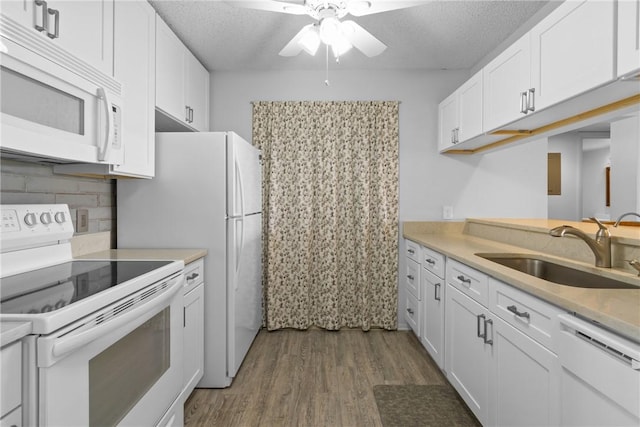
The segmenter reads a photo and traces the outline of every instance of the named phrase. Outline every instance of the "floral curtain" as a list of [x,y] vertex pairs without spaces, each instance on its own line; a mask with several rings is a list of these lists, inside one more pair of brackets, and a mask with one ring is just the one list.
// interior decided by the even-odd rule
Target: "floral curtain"
[[265,321],[267,329],[293,328],[304,329],[314,326],[334,330],[345,327],[396,329],[397,325],[398,213],[398,102],[255,102],[253,106],[253,144],[262,149],[263,161],[263,217]]

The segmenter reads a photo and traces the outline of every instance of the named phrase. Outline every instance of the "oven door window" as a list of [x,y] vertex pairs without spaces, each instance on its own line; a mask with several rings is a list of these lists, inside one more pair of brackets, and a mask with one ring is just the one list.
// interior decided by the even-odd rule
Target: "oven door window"
[[146,393],[170,367],[170,308],[168,307],[94,357],[89,362],[89,426],[113,426],[118,424]]

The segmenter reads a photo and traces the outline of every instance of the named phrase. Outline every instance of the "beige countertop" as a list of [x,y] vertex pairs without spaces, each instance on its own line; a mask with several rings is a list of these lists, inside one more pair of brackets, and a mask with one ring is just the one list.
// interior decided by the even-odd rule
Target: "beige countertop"
[[[415,227],[408,229],[405,225],[403,233],[405,238],[435,250],[500,280],[569,311],[599,323],[608,328],[634,340],[640,342],[640,278],[636,275],[621,269],[609,269],[597,268],[590,264],[556,256],[549,255],[545,253],[466,234],[462,230],[441,233]],[[638,289],[604,289],[580,288],[556,284],[531,276],[482,258],[475,254],[484,252],[503,253],[529,253],[561,264],[613,278],[638,286]],[[522,220],[520,226],[548,229],[562,223],[551,220],[527,221]],[[632,229],[626,237],[633,239],[636,231]],[[513,224],[514,220],[502,220],[507,224]],[[595,227],[595,224],[588,224],[584,227]]]
[[204,257],[208,254],[206,249],[111,249],[92,253],[76,257],[78,259],[101,259],[124,260],[147,259],[182,260],[185,265]]

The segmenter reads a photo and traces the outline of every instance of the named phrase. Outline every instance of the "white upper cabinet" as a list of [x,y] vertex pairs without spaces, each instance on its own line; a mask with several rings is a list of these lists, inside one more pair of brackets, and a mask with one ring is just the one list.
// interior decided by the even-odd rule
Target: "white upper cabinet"
[[640,70],[640,0],[618,0],[618,41],[617,58],[618,76],[624,76],[630,74],[637,74]]
[[71,54],[93,66],[109,76],[113,76],[114,8],[114,0],[70,1],[60,1],[52,0],[48,1],[24,0],[22,1],[3,1],[1,11],[4,15],[50,39]]
[[156,27],[156,108],[162,113],[181,125],[200,131],[208,131],[209,77],[209,73],[178,38],[161,18],[157,16]]
[[567,1],[561,5],[531,30],[532,62],[532,86],[535,90],[535,109],[542,109],[608,82],[614,79],[614,15],[615,5],[613,1],[584,0],[584,1]]
[[122,124],[122,137],[125,149],[123,164],[114,167],[114,172],[119,174],[144,177],[153,177],[155,165],[155,122],[154,117],[155,95],[155,12],[148,2],[117,0],[115,11],[116,18],[114,76],[124,87],[123,100],[124,104]]
[[454,145],[472,138],[481,134],[483,130],[482,121],[482,70],[468,80],[450,96],[440,103],[439,108],[439,150],[441,151],[450,148]]
[[485,131],[490,131],[515,120],[528,113],[526,103],[527,92],[531,87],[531,58],[530,35],[527,33],[492,61],[484,68],[483,79],[483,119]]
[[438,111],[439,140],[438,147],[440,151],[445,150],[452,146],[456,143],[456,135],[458,124],[458,92],[456,91],[445,99],[439,104]]

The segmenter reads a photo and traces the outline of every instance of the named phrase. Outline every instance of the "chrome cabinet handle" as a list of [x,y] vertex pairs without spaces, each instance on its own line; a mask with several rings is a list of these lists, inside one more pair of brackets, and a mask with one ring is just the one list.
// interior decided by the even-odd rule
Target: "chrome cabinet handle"
[[521,96],[520,103],[520,112],[524,114],[527,114],[527,92],[525,91],[520,93],[520,98]]
[[451,135],[450,142],[453,144],[455,144],[455,129],[452,129],[451,131]]
[[192,123],[193,123],[193,114],[194,110],[190,107],[189,108],[189,122]]
[[[484,321],[485,325],[485,329],[483,339],[485,344],[493,345],[493,323],[492,319],[488,319]],[[491,339],[488,338],[488,326],[486,325],[492,325],[491,328]]]
[[[486,321],[485,323],[486,318],[484,314],[479,314],[481,315],[477,315],[477,337],[481,338],[486,339]],[[481,324],[484,324],[484,333],[481,333]]]
[[466,278],[462,275],[457,276],[457,278],[460,282],[465,283],[471,284],[471,279],[467,278]]
[[507,307],[507,310],[511,312],[517,316],[520,317],[528,319],[530,319],[530,314],[527,312],[520,312],[515,305],[512,305]]
[[428,258],[430,259],[425,259],[425,263],[426,262],[431,265],[434,265],[436,262],[432,259]]
[[407,253],[414,254],[415,254],[415,251],[413,249],[409,248],[407,251],[409,252]]
[[59,23],[60,15],[59,10],[57,10],[49,8],[48,10],[48,14],[50,15],[54,15],[54,32],[52,33],[47,30],[47,36],[52,39],[55,39],[59,37]]
[[412,275],[407,275],[407,278],[412,281],[414,280],[414,276]]
[[456,128],[455,129],[455,143],[459,143],[459,127],[458,127]]
[[185,106],[185,120],[188,124],[189,122],[189,112],[190,108],[189,106]]
[[441,296],[440,298],[439,292],[438,292],[441,286],[441,284],[440,283],[436,283],[434,286],[434,299],[438,301],[441,301]]
[[36,24],[35,26],[34,26],[36,30],[40,32],[49,30],[48,29],[48,15],[47,17],[48,9],[47,2],[43,0],[35,0],[35,5],[39,7],[42,7],[42,26]]
[[412,315],[414,314],[414,310],[413,310],[409,308],[406,309],[408,313]]
[[535,88],[532,88],[528,90],[527,101],[527,111],[535,112]]
[[187,281],[191,281],[197,278],[198,276],[199,278],[199,274],[197,273],[193,273],[193,274],[186,277]]

